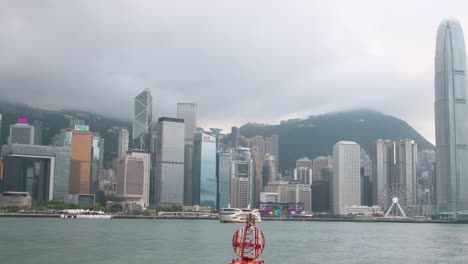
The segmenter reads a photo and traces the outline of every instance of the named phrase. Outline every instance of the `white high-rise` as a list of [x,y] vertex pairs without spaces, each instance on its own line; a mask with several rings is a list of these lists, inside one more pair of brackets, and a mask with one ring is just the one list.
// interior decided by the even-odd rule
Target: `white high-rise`
[[124,128],[124,129],[119,130],[118,139],[118,157],[122,157],[125,156],[128,150],[129,144],[129,134],[128,130]]
[[463,31],[458,21],[451,19],[444,19],[438,28],[436,44],[435,65],[435,119],[436,141],[436,195],[438,211],[457,211],[468,208],[468,142],[467,117],[466,72],[467,71],[465,45]]
[[333,214],[346,214],[346,206],[359,205],[361,204],[360,173],[360,147],[357,143],[350,141],[340,141],[335,144],[333,148],[333,158],[334,160],[332,186],[333,196]]

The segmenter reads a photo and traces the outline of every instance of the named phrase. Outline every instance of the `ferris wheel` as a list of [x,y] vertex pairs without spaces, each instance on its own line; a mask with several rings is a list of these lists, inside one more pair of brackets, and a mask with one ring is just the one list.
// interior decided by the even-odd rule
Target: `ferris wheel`
[[386,184],[379,194],[379,204],[383,212],[385,212],[384,217],[395,218],[406,218],[411,214],[411,210],[409,202],[409,197],[411,197],[410,189],[409,191],[405,185],[397,184]]

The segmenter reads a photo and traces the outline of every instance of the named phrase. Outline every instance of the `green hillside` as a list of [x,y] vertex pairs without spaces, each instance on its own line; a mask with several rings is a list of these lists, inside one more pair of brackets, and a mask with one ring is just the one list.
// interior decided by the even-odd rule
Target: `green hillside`
[[77,110],[52,111],[34,108],[21,104],[16,104],[5,102],[0,102],[0,114],[2,114],[2,123],[0,141],[1,145],[6,144],[9,133],[9,128],[10,124],[15,124],[18,118],[28,118],[31,123],[35,121],[41,121],[43,125],[42,144],[47,145],[51,144],[51,139],[55,134],[59,134],[61,129],[69,127],[70,119],[75,118],[83,120],[90,127],[90,131],[99,133],[105,140],[104,145],[104,151],[105,162],[110,162],[117,152],[117,148],[118,136],[117,132],[119,127],[124,127],[128,128],[131,134],[131,122],[129,121],[106,117]]
[[256,135],[269,136],[276,133],[280,135],[280,169],[294,168],[296,159],[306,156],[312,158],[322,155],[332,155],[332,148],[335,143],[342,140],[355,141],[371,156],[371,146],[374,141],[378,139],[383,139],[398,140],[406,138],[413,139],[418,145],[418,150],[431,149],[435,147],[404,121],[400,119],[370,110],[357,110],[313,116],[307,119],[296,119],[287,121],[283,121],[280,125],[264,125],[248,124],[241,127],[239,132],[246,137],[251,137]]

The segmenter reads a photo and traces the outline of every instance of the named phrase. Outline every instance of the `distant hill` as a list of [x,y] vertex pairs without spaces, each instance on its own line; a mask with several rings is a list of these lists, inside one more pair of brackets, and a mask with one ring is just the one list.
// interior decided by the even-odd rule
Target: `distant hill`
[[[294,168],[296,159],[306,156],[312,158],[322,155],[332,155],[332,147],[339,140],[350,140],[355,141],[363,147],[370,156],[371,152],[371,143],[378,139],[385,139],[396,140],[407,138],[415,140],[418,145],[418,150],[433,149],[433,145],[424,138],[404,121],[400,119],[369,110],[357,110],[353,111],[335,113],[313,116],[307,119],[297,119],[284,121],[279,125],[261,125],[253,123],[246,124],[240,128],[241,134],[249,138],[256,135],[269,136],[276,133],[280,135],[280,167],[283,169]],[[15,123],[19,117],[27,118],[31,121],[42,121],[44,129],[42,137],[43,145],[49,145],[53,136],[59,133],[60,129],[68,127],[72,117],[84,120],[90,127],[90,131],[97,132],[105,138],[105,161],[109,163],[116,154],[118,138],[117,131],[118,127],[127,127],[131,133],[132,124],[130,120],[122,120],[76,110],[52,111],[29,107],[28,105],[0,102],[0,114],[2,114],[2,123],[0,139],[1,145],[6,144],[6,139],[9,134],[9,125]]]
[[0,102],[0,113],[2,116],[2,124],[0,138],[1,145],[6,144],[9,133],[9,125],[16,123],[18,118],[28,118],[30,122],[41,121],[43,125],[43,130],[42,141],[43,145],[49,145],[53,136],[60,133],[60,129],[69,127],[70,119],[76,118],[83,120],[89,125],[92,132],[97,132],[105,139],[104,146],[104,151],[105,162],[110,162],[117,152],[117,145],[118,139],[117,128],[124,127],[128,128],[131,134],[131,121],[105,117],[99,115],[77,110],[73,110],[53,111],[35,108],[22,104],[18,104],[6,102]]
[[250,123],[241,127],[239,132],[246,137],[251,137],[256,135],[269,136],[276,133],[280,136],[280,169],[294,168],[296,160],[302,157],[308,157],[313,158],[322,155],[332,155],[332,148],[335,143],[342,140],[355,141],[371,155],[372,143],[378,139],[401,140],[399,139],[409,138],[415,141],[418,145],[418,151],[426,149],[434,149],[434,146],[404,121],[400,119],[370,110],[356,110],[352,111],[333,113],[315,116],[305,119],[298,119],[283,121],[278,125],[259,125]]

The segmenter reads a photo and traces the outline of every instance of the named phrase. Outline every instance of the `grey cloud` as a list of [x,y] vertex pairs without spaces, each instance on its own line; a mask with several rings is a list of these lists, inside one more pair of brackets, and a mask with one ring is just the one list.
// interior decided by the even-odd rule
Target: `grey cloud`
[[199,104],[200,125],[227,127],[249,121],[276,122],[283,118],[299,117],[344,109],[368,107],[405,119],[425,136],[433,141],[433,61],[436,29],[441,19],[447,16],[458,17],[467,30],[463,12],[468,6],[464,1],[410,1],[296,1],[285,3],[270,1],[65,1],[2,1],[0,12],[0,90],[2,100],[20,101],[36,106],[55,109],[76,108],[130,119],[132,112],[132,97],[148,87],[153,93],[155,116],[175,115],[176,102],[195,102]]

